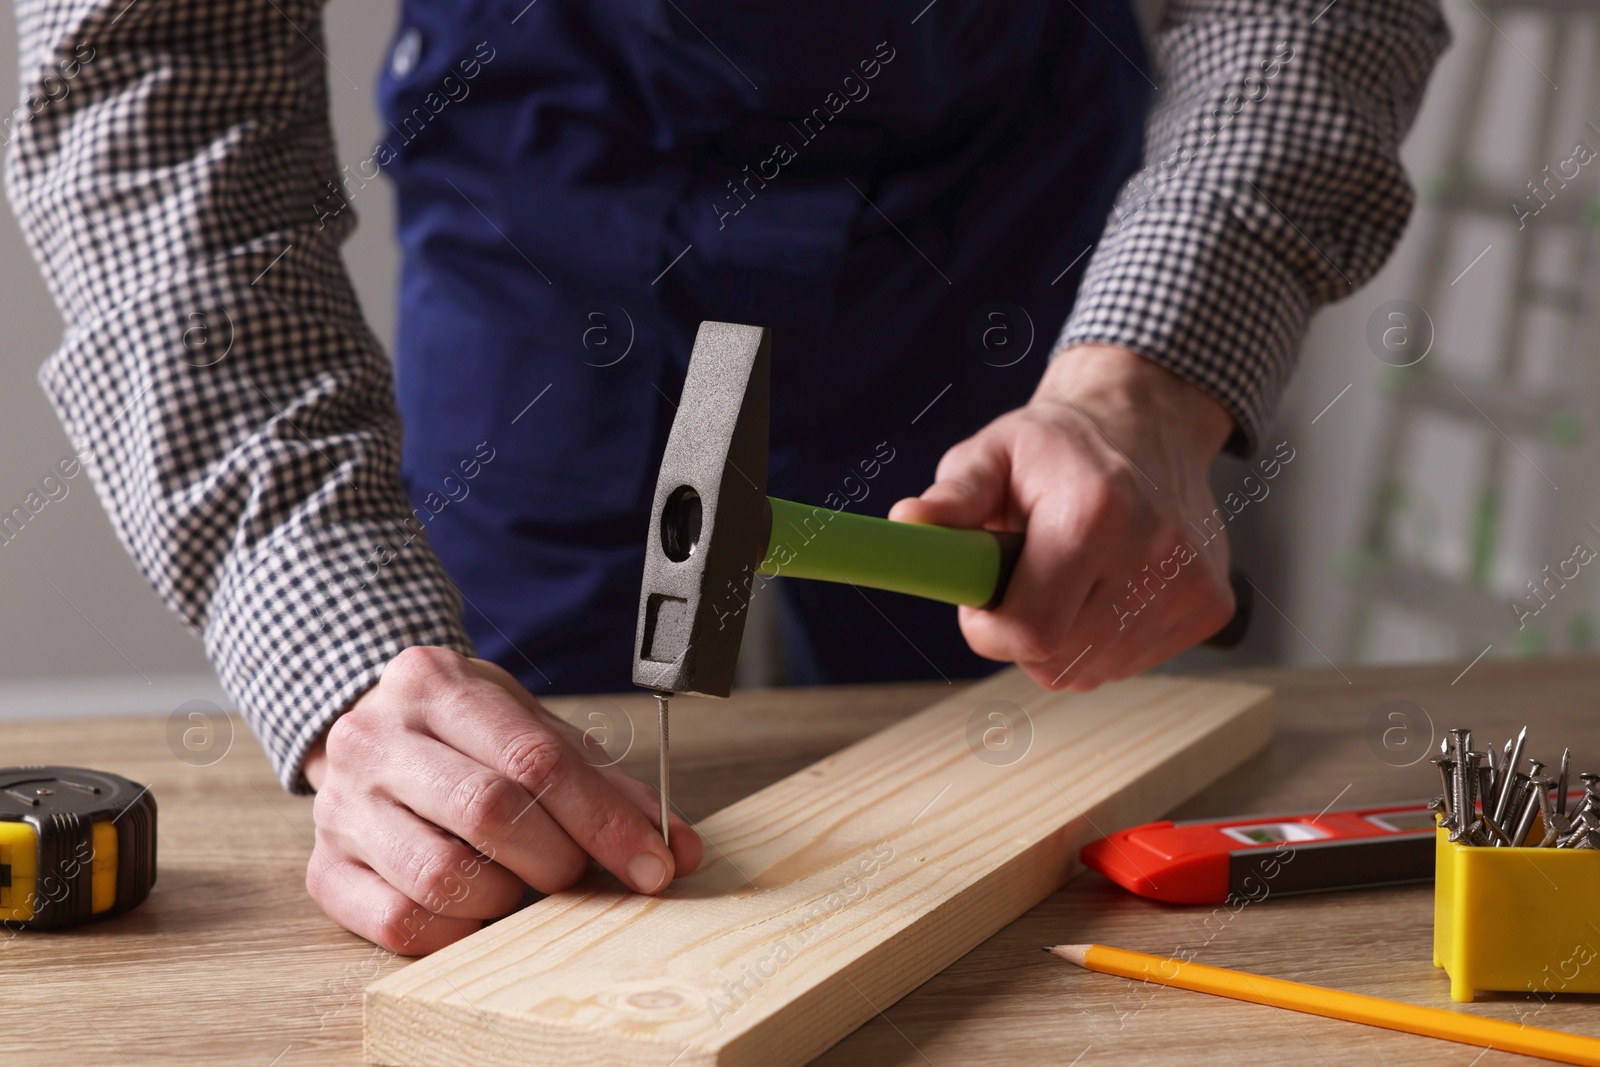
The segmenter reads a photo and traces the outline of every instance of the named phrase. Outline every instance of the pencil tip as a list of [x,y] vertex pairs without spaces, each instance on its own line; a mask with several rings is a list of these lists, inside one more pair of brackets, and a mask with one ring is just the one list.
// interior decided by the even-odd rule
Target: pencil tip
[[1086,958],[1089,945],[1083,944],[1076,945],[1059,945],[1046,949],[1054,955],[1082,967],[1087,967]]
[[1050,954],[1053,950],[1053,946],[1044,945],[1040,948],[1045,952]]

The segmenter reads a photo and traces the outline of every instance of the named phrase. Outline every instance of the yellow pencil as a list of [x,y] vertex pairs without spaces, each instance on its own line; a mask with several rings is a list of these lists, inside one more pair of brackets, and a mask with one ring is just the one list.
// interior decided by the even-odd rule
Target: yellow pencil
[[1044,950],[1092,971],[1327,1017],[1573,1064],[1600,1065],[1600,1039],[1467,1014],[1391,1001],[1380,998],[1099,945],[1044,946]]

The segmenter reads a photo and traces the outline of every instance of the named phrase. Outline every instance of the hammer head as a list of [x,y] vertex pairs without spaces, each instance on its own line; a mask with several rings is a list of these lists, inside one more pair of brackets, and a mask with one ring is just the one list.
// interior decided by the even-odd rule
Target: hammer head
[[765,328],[708,321],[701,324],[656,484],[639,607],[633,675],[634,684],[659,691],[725,697],[730,693],[756,567],[766,554],[772,519],[766,496],[769,426],[770,333]]

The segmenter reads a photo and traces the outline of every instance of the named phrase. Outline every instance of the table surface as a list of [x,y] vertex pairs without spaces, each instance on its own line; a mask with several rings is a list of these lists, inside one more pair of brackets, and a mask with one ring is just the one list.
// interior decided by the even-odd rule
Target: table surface
[[[77,1063],[299,1067],[360,1064],[362,987],[405,963],[325,920],[302,886],[312,835],[311,801],[284,795],[240,720],[225,756],[202,767],[175,757],[164,717],[5,725],[4,763],[74,763],[114,771],[150,785],[159,800],[160,877],[148,902],[127,916],[71,932],[0,934],[7,1015],[0,1061],[30,1065]],[[1443,1042],[1085,973],[1038,951],[1041,944],[1096,941],[1165,955],[1192,949],[1203,962],[1600,1036],[1600,996],[1572,996],[1543,1004],[1529,996],[1491,993],[1469,1007],[1451,1004],[1444,975],[1431,966],[1431,886],[1269,899],[1240,909],[1166,906],[1143,900],[1085,873],[824,1054],[816,1064],[928,1065],[1158,1063],[1384,1063],[1490,1067],[1520,1058]],[[1319,810],[1325,806],[1421,798],[1437,791],[1437,774],[1425,760],[1401,767],[1454,726],[1471,726],[1479,738],[1501,739],[1528,723],[1531,754],[1554,760],[1570,744],[1576,767],[1600,766],[1600,658],[1478,663],[1456,681],[1463,665],[1234,672],[1278,690],[1275,737],[1270,747],[1178,810],[1177,817]],[[949,693],[937,683],[814,690],[749,691],[726,702],[683,700],[673,703],[674,797],[692,819],[701,817]],[[590,725],[607,715],[623,747],[629,719],[641,728],[624,765],[649,781],[654,759],[653,711],[647,697],[550,700],[552,710]],[[1382,703],[1409,700],[1426,714],[1415,734],[1369,741],[1369,726]]]

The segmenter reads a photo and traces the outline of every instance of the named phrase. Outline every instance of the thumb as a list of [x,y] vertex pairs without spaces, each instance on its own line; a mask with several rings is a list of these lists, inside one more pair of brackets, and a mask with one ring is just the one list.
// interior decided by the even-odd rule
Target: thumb
[[938,469],[936,481],[919,496],[902,499],[890,511],[889,518],[895,521],[976,529],[988,522],[1003,519],[1009,478],[1009,457],[993,438],[967,441],[947,452]]

